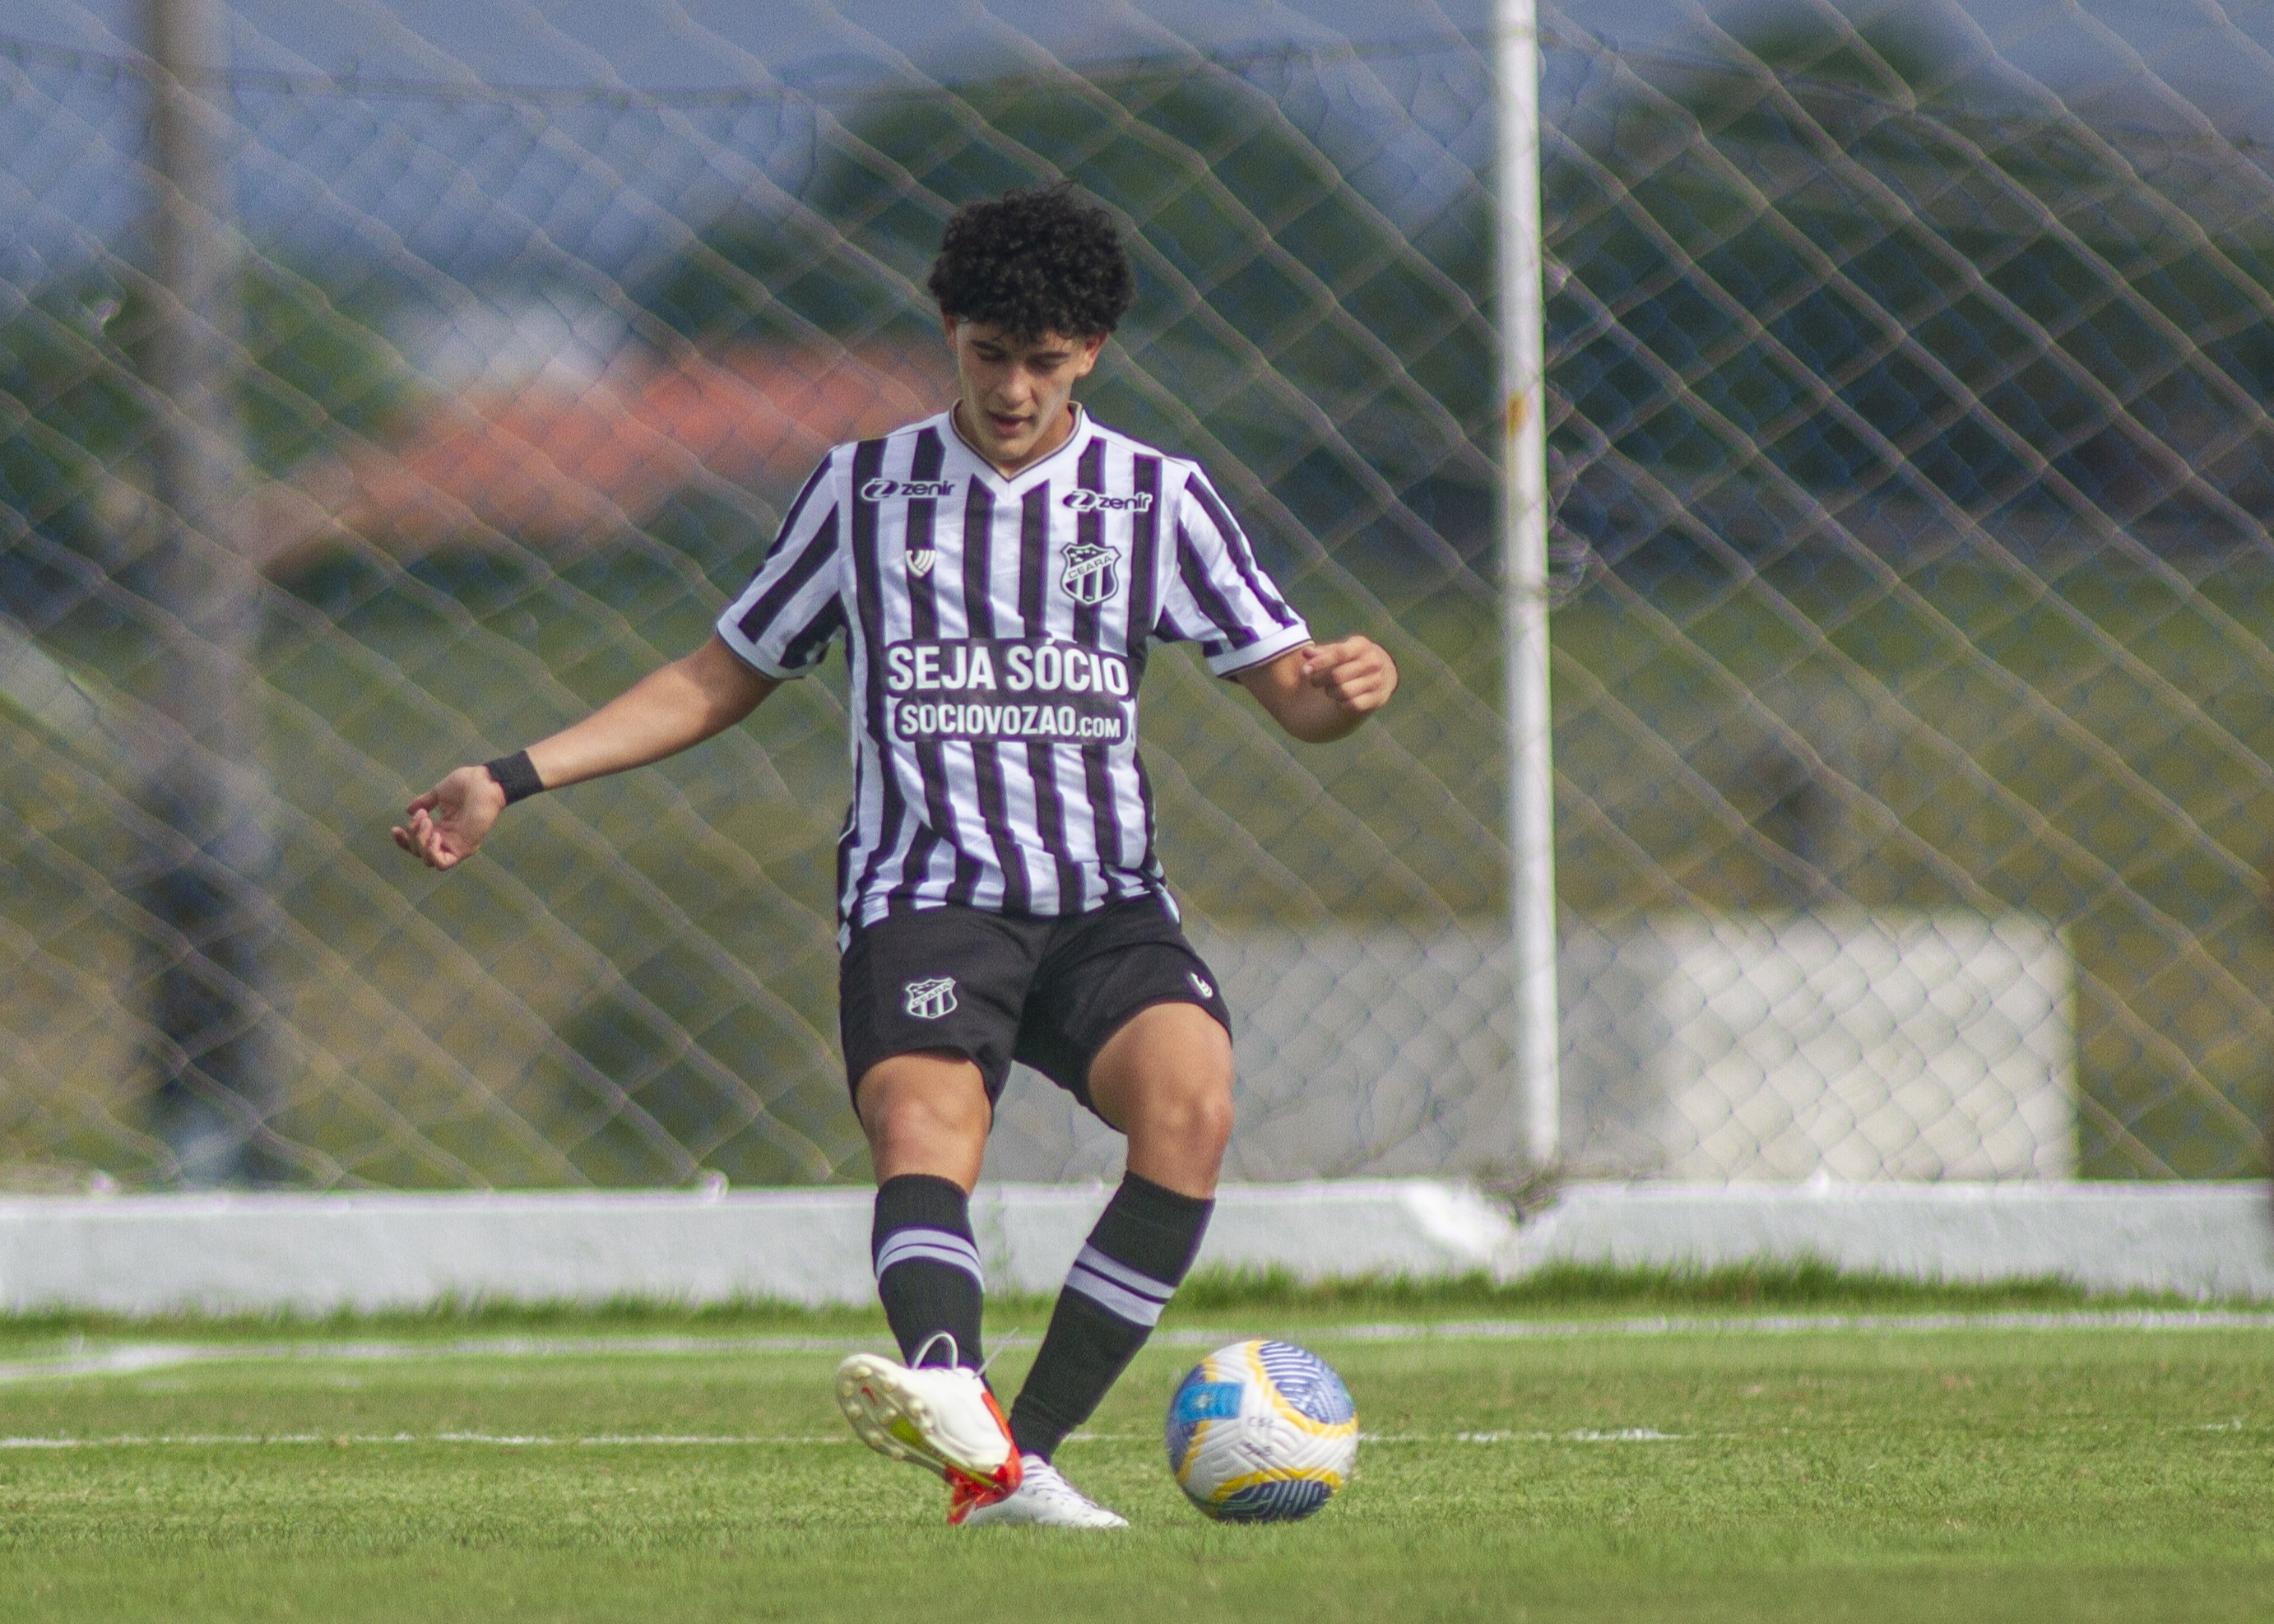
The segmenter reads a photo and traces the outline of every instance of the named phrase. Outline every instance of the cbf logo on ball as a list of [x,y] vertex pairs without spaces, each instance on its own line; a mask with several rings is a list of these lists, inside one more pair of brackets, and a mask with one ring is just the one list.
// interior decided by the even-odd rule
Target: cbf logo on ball
[[1066,547],[1062,583],[1066,593],[1078,603],[1089,606],[1103,604],[1118,590],[1118,555],[1109,547],[1077,542]]
[[907,1014],[914,1018],[930,1020],[941,1019],[957,1008],[953,978],[939,977],[907,983],[905,988]]

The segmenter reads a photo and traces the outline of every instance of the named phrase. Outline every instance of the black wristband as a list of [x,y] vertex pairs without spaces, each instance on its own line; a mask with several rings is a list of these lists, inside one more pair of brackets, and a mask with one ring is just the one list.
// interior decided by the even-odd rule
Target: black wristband
[[505,793],[507,806],[543,792],[545,786],[526,749],[485,763],[485,767],[493,779]]

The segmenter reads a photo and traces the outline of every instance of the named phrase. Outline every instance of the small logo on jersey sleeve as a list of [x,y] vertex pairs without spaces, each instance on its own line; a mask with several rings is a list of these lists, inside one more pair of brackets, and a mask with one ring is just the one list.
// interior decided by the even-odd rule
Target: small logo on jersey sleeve
[[957,1008],[953,977],[939,977],[906,983],[906,1012],[913,1018],[931,1020],[941,1019]]
[[1118,554],[1109,547],[1077,542],[1065,548],[1062,584],[1067,594],[1078,603],[1089,606],[1103,603],[1118,590]]
[[1187,980],[1197,994],[1204,1000],[1213,998],[1216,990],[1209,982],[1196,973],[1187,972]]

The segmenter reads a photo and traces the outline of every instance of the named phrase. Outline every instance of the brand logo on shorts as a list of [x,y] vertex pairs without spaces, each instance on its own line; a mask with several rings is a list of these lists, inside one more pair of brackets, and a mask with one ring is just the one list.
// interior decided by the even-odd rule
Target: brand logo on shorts
[[864,482],[858,493],[862,500],[873,502],[897,496],[911,499],[937,499],[953,496],[956,482],[950,480],[918,481],[876,477]]
[[1063,585],[1068,595],[1080,604],[1091,606],[1103,603],[1118,590],[1117,554],[1109,547],[1077,543],[1066,548]]
[[1211,984],[1196,973],[1188,972],[1187,978],[1191,985],[1203,1000],[1214,997],[1215,990]]
[[907,569],[911,575],[920,578],[929,575],[936,561],[936,551],[932,549],[910,550],[906,555]]
[[957,1007],[953,977],[940,977],[907,983],[905,988],[907,1013],[914,1018],[930,1020],[941,1019]]

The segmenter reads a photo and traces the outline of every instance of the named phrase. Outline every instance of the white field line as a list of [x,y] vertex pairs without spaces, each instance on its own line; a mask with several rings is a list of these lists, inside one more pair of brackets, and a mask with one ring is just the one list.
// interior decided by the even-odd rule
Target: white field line
[[[342,1447],[448,1445],[509,1448],[724,1447],[837,1447],[859,1441],[850,1434],[742,1435],[607,1434],[585,1437],[451,1432],[436,1433],[341,1434],[310,1432],[275,1434],[125,1434],[90,1437],[56,1435],[0,1437],[0,1452],[213,1447]],[[1543,1442],[1608,1443],[1683,1441],[1691,1435],[1662,1432],[1650,1428],[1585,1429],[1565,1432],[1495,1431],[1488,1432],[1360,1433],[1361,1441],[1377,1444],[1499,1444]],[[1070,1436],[1076,1441],[1151,1442],[1150,1434],[1076,1432]]]
[[204,1447],[462,1445],[513,1448],[581,1447],[729,1447],[840,1445],[859,1441],[852,1435],[723,1435],[619,1434],[576,1437],[452,1432],[438,1433],[343,1434],[323,1433],[250,1434],[128,1434],[93,1437],[56,1436],[0,1437],[0,1450],[59,1450],[102,1448]]
[[[1748,1316],[1663,1316],[1596,1320],[1488,1320],[1312,1326],[1292,1333],[1309,1343],[1565,1340],[1590,1337],[1748,1336],[1869,1333],[2274,1330],[2274,1312],[2135,1310],[2017,1312]],[[837,1354],[884,1348],[878,1336],[745,1336],[632,1335],[572,1337],[490,1336],[429,1341],[407,1340],[242,1343],[124,1342],[75,1348],[64,1355],[0,1364],[0,1382],[124,1375],[192,1364],[260,1361],[382,1362],[452,1358],[528,1358],[758,1354]],[[1181,1328],[1159,1334],[1152,1341],[1171,1347],[1216,1347],[1244,1333],[1220,1328]],[[1031,1334],[991,1338],[998,1347],[1033,1347],[1041,1340]]]
[[[456,1357],[538,1358],[571,1357],[810,1353],[836,1354],[881,1347],[880,1338],[787,1336],[708,1337],[681,1336],[543,1338],[501,1336],[432,1341],[302,1342],[259,1343],[122,1343],[81,1348],[56,1357],[0,1364],[0,1383],[93,1375],[120,1375],[191,1364],[257,1361],[380,1362]],[[1010,1345],[1035,1345],[1038,1338],[1007,1338]]]
[[[599,1434],[585,1436],[493,1433],[456,1431],[434,1433],[343,1434],[321,1432],[0,1436],[0,1452],[189,1447],[359,1447],[451,1446],[514,1449],[836,1447],[858,1442],[851,1434]],[[1359,1432],[1360,1440],[1369,1445],[1472,1446],[1685,1442],[1701,1436],[1728,1439],[1743,1433],[1674,1433],[1643,1426],[1612,1429],[1459,1431],[1449,1432]],[[1069,1434],[1072,1442],[1155,1443],[1152,1433],[1082,1432]],[[2248,1423],[2235,1419],[2171,1430],[2225,1432],[2248,1430]]]
[[1302,1333],[1313,1341],[1381,1341],[1565,1339],[1590,1335],[1780,1335],[1844,1333],[1909,1334],[1962,1331],[2095,1331],[2274,1330],[2274,1312],[2141,1310],[1891,1314],[1820,1314],[1765,1316],[1666,1316],[1592,1321],[1487,1321],[1403,1322],[1321,1327]]
[[75,1352],[62,1357],[0,1365],[0,1382],[94,1375],[128,1374],[177,1365],[205,1357],[203,1349],[178,1344],[126,1344],[87,1352]]

